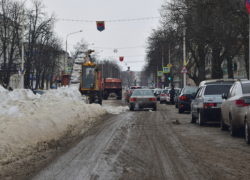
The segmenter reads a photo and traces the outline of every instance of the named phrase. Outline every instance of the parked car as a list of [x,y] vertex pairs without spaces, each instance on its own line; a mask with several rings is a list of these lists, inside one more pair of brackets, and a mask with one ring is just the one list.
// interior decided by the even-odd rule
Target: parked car
[[135,90],[130,98],[130,111],[132,111],[138,109],[149,108],[153,108],[154,111],[157,110],[157,101],[154,95],[151,90],[143,89],[139,89]]
[[165,101],[166,103],[166,96],[167,90],[165,89],[163,90],[162,91],[160,95],[160,104],[164,103]]
[[199,87],[195,86],[189,86],[184,88],[183,88],[180,94],[177,98],[177,102],[178,108],[179,113],[183,113],[185,111],[190,111],[191,107],[190,109],[191,99],[194,99],[196,93]]
[[154,90],[154,94],[156,98],[156,99],[160,101],[160,95],[162,91],[162,89],[156,89]]
[[227,84],[231,85],[236,81],[233,79],[210,79],[212,80],[207,80],[200,82],[199,87],[201,87],[208,84]]
[[191,123],[196,123],[196,119],[198,118],[198,122],[201,127],[204,124],[209,121],[220,121],[220,116],[221,110],[220,108],[223,101],[222,96],[223,93],[227,93],[232,85],[222,84],[208,84],[199,88],[196,94],[196,98],[192,100],[191,105]]
[[229,126],[230,128],[230,133],[232,136],[236,136],[241,131],[239,130],[244,130],[245,122],[245,114],[249,105],[250,104],[246,104],[244,100],[250,98],[250,81],[236,81],[232,86],[229,91],[228,93],[224,93],[221,98],[225,99],[221,106],[221,118],[220,122],[221,126],[221,130],[227,130]]
[[175,97],[174,98],[175,108],[178,108],[177,100],[180,94],[182,89],[179,88],[177,92]]
[[[172,89],[168,89],[166,95],[165,94],[166,98],[166,102],[167,104],[171,102],[170,95],[170,90]],[[174,98],[175,98],[180,90],[179,88],[174,88],[175,92],[175,94]]]
[[35,95],[38,94],[42,95],[43,94],[47,91],[43,90],[33,90],[33,92]]
[[135,89],[128,89],[127,91],[126,89],[125,98],[125,103],[129,103],[130,98],[132,94]]

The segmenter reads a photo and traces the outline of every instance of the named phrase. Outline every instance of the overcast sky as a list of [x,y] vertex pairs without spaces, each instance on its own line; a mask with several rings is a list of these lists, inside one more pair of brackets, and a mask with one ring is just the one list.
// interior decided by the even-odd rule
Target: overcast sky
[[[94,43],[95,44],[89,47],[101,52],[99,54],[100,60],[111,56],[119,62],[119,56],[124,56],[124,62],[120,63],[125,71],[129,65],[132,71],[140,71],[145,63],[145,51],[146,41],[151,31],[159,26],[159,18],[153,19],[136,21],[106,22],[105,25],[105,30],[101,32],[97,31],[96,22],[59,21],[56,23],[55,30],[57,32],[58,36],[62,38],[65,44],[67,34],[81,30],[84,32],[73,34],[68,36],[68,52],[72,49],[75,44],[83,38],[85,40],[90,44]],[[43,0],[44,5],[46,6],[46,11],[50,14],[55,12],[57,19],[89,20],[96,21],[118,20],[155,17],[160,17],[159,10],[164,0]],[[134,47],[138,46],[144,46],[140,48],[120,49],[118,48]],[[118,52],[114,53],[112,48],[117,48]],[[31,3],[27,0],[27,5]],[[102,49],[104,48],[110,48],[112,49]],[[102,47],[100,48],[94,48],[96,47]]]

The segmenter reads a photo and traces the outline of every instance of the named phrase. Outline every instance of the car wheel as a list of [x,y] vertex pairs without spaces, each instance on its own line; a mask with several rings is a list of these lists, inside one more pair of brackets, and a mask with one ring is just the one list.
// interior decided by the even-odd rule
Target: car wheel
[[204,125],[204,118],[202,113],[200,111],[199,113],[198,122],[200,126]]
[[191,116],[191,123],[196,123],[196,118],[194,117],[192,112],[190,112]]
[[130,111],[134,111],[134,108],[132,107],[130,107]]
[[220,127],[222,131],[228,130],[228,126],[225,124],[221,113],[220,118]]
[[154,108],[153,106],[153,111],[156,111],[157,109],[156,105]]
[[229,115],[230,121],[230,132],[231,136],[237,136],[238,134],[238,129],[233,125],[232,120],[233,122],[231,115],[232,114]]
[[250,132],[249,127],[247,122],[247,118],[245,121],[245,136],[247,144],[250,144]]

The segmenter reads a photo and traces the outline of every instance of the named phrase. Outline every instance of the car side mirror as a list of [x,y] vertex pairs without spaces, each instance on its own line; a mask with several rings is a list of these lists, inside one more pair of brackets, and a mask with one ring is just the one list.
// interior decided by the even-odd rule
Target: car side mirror
[[227,99],[227,93],[223,93],[222,95],[222,99]]
[[244,103],[246,104],[250,104],[250,98],[246,98],[245,100],[244,98]]

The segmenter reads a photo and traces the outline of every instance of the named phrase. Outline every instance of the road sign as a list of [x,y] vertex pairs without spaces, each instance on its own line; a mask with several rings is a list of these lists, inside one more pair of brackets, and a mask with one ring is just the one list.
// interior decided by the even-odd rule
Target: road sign
[[163,72],[162,71],[158,71],[158,76],[162,76]]
[[167,65],[170,69],[172,66],[172,64],[170,63]]
[[170,69],[169,67],[163,67],[163,73],[169,73]]
[[182,70],[181,68],[181,73],[188,73],[187,68],[186,70],[186,66],[183,66]]

